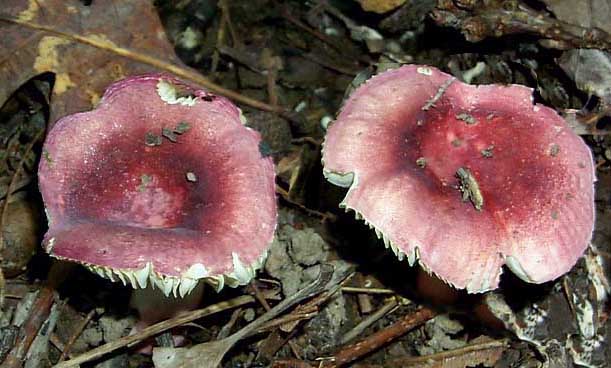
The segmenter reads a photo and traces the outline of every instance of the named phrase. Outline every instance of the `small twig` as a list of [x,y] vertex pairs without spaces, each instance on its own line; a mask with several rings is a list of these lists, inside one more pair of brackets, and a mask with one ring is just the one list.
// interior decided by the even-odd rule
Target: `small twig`
[[266,70],[266,76],[268,99],[269,103],[273,106],[278,105],[277,80],[278,72],[281,67],[282,63],[278,57],[274,55],[272,49],[267,48],[262,51],[260,58],[261,63]]
[[427,111],[431,108],[434,107],[436,102],[442,97],[445,92],[449,87],[456,79],[457,78],[452,77],[448,79],[438,88],[438,89],[435,95],[425,103],[425,105],[420,109],[423,111]]
[[225,29],[228,29],[232,40],[233,47],[240,47],[241,43],[236,33],[231,20],[229,6],[226,0],[220,0],[218,3],[218,7],[221,12],[221,16],[219,22],[219,27],[217,33],[216,42],[216,46],[212,56],[211,73],[216,73],[220,59],[221,48],[222,48],[225,42]]
[[78,338],[82,333],[92,318],[95,313],[95,310],[91,310],[87,315],[83,321],[79,324],[70,337],[66,343],[64,347],[61,355],[58,362],[64,361],[69,355],[72,347]]
[[235,30],[231,21],[231,14],[228,0],[220,0],[219,5],[222,10],[223,14],[225,17],[226,24],[234,47],[241,47],[242,43]]
[[310,319],[318,315],[318,311],[307,313],[292,313],[272,320],[260,328],[259,332],[267,331],[283,325],[295,322],[299,322]]
[[364,293],[360,293],[356,295],[357,299],[357,303],[360,311],[363,314],[370,314],[374,309],[372,301],[372,296],[369,294]]
[[356,287],[349,287],[345,286],[347,287],[342,287],[342,292],[351,293],[377,294],[391,295],[396,294],[396,292],[390,289],[378,288]]
[[[57,334],[54,333],[50,335],[49,340],[53,346],[54,346],[60,351],[65,351],[65,345],[60,339],[57,335]],[[68,353],[68,357],[72,359],[73,355],[72,353]]]
[[229,320],[220,330],[216,337],[217,340],[222,339],[230,335],[232,330],[239,318],[242,314],[242,308],[238,308],[233,311]]
[[358,72],[349,68],[335,64],[320,57],[312,53],[308,53],[300,52],[300,56],[307,60],[308,60],[320,65],[325,68],[346,75],[354,77],[358,74]]
[[254,297],[245,295],[212,305],[204,308],[181,314],[178,316],[152,325],[143,329],[135,334],[123,337],[119,339],[105,344],[67,361],[62,362],[54,367],[58,368],[75,367],[86,362],[93,360],[120,348],[132,346],[148,338],[170,329],[198,319],[230,309],[249,304],[255,301]]
[[393,298],[390,302],[388,302],[381,307],[373,313],[362,320],[353,328],[345,334],[340,341],[341,345],[345,344],[349,342],[358,336],[366,329],[374,323],[396,308],[398,305],[397,300]]
[[[323,293],[312,299],[306,303],[295,308],[295,310],[290,314],[276,319],[269,322],[269,324],[280,326],[280,330],[290,333],[286,339],[281,340],[278,330],[268,337],[277,340],[275,341],[291,342],[290,337],[295,331],[294,329],[301,320],[312,318],[318,314],[319,306],[324,303],[340,289],[342,285],[349,281],[353,274],[346,277],[337,287]],[[260,350],[260,353],[269,358],[279,349],[278,342],[270,347],[271,343],[266,340],[263,349],[265,350]],[[299,356],[293,361],[301,361]]]
[[[253,281],[252,283],[251,281],[251,286],[254,291],[255,295],[255,297],[259,303],[263,306],[267,313],[271,310],[271,307],[258,288],[255,281]],[[296,358],[300,359],[301,355],[298,349],[298,348],[293,341],[287,340],[289,341],[287,341],[291,350],[293,354]]]
[[24,359],[39,331],[41,327],[46,320],[54,303],[55,295],[54,289],[48,286],[44,286],[39,291],[35,301],[31,309],[27,320],[22,328],[18,338],[13,347],[2,363],[2,368],[20,368]]
[[318,140],[312,137],[306,136],[304,137],[295,138],[291,139],[291,144],[299,144],[308,143],[313,145],[316,147],[318,147],[322,145],[322,140]]
[[157,367],[172,367],[179,366],[185,368],[191,367],[196,368],[206,367],[215,368],[219,366],[227,352],[231,350],[240,340],[253,334],[270,321],[276,318],[287,310],[309,298],[324,292],[330,292],[338,290],[342,281],[348,276],[349,268],[330,264],[321,264],[319,274],[316,280],[294,293],[288,296],[281,302],[240,330],[226,338],[221,340],[210,341],[187,348],[172,349],[166,348],[154,349],[153,360]]
[[325,362],[322,366],[327,367],[339,367],[352,362],[361,357],[369,353],[378,349],[384,345],[406,333],[416,327],[433,318],[437,313],[427,308],[422,308],[417,311],[406,315],[390,326],[369,336],[362,340],[354,344],[344,348],[334,355],[329,362]]
[[455,361],[459,358],[473,354],[489,352],[491,356],[481,357],[477,360],[483,360],[488,357],[486,366],[492,366],[500,356],[502,352],[508,345],[508,340],[494,340],[483,342],[470,344],[460,348],[423,356],[409,357],[400,358],[384,361],[382,366],[387,368],[390,367],[426,367],[435,366],[434,363],[439,363],[452,360]]
[[267,84],[268,100],[271,105],[274,106],[278,105],[278,95],[276,89],[277,68],[276,67],[272,67],[268,69],[267,78]]
[[599,256],[609,259],[611,259],[611,253],[609,252],[603,251],[605,250],[600,250],[596,249],[595,251],[594,249],[594,253]]
[[288,8],[284,7],[281,12],[282,17],[294,25],[307,33],[318,39],[332,48],[340,54],[340,55],[345,53],[340,46],[330,38],[314,29],[311,28],[293,16]]
[[[297,306],[293,312],[293,314],[304,314],[317,313],[320,306],[326,302],[335,292],[325,292],[314,298],[305,304]],[[290,332],[294,330],[298,323],[299,322],[288,322],[282,325],[280,329],[285,332]]]
[[225,30],[227,21],[226,17],[227,17],[221,2],[219,2],[218,6],[221,11],[221,15],[220,17],[219,24],[216,37],[216,44],[211,59],[211,64],[210,73],[215,74],[217,70],[220,59],[220,48],[223,46],[225,38]]
[[[433,311],[426,308],[421,308],[415,312],[406,315],[390,326],[373,334],[357,343],[344,348],[334,355],[328,358],[320,359],[319,363],[317,364],[318,368],[336,368],[350,363],[361,357],[370,353],[378,349],[392,340],[401,336],[410,330],[433,318],[437,314]],[[282,359],[274,362],[272,368],[291,368],[295,367],[304,368],[313,368],[313,365],[305,361],[290,359]]]
[[256,280],[253,280],[250,285],[250,286],[254,292],[255,297],[259,303],[263,306],[266,311],[270,311],[271,307],[262,293],[256,284]]
[[293,201],[290,197],[288,192],[280,186],[276,185],[276,193],[280,195],[284,201],[291,205],[296,207],[310,215],[320,218],[323,221],[327,221],[336,222],[337,216],[329,212],[321,212],[307,207],[297,202]]
[[250,70],[260,75],[264,76],[268,73],[264,70],[264,68],[262,64],[257,56],[245,50],[227,46],[221,46],[217,48],[219,53],[244,66]]
[[23,295],[14,294],[10,293],[5,293],[4,297],[6,298],[4,299],[15,299],[19,300],[23,299]]
[[600,28],[587,28],[574,24],[569,23],[553,18],[545,13],[533,10],[521,2],[514,2],[513,8],[507,8],[504,1],[471,2],[475,5],[462,4],[459,8],[454,2],[440,0],[432,14],[433,19],[441,26],[447,26],[460,29],[468,41],[477,42],[489,37],[500,37],[511,34],[529,34],[544,38],[548,42],[542,43],[544,47],[564,49],[575,48],[588,48],[601,49],[607,51],[611,50],[611,35]]
[[314,366],[309,363],[305,361],[293,359],[282,359],[274,361],[271,367],[274,368],[315,368]]

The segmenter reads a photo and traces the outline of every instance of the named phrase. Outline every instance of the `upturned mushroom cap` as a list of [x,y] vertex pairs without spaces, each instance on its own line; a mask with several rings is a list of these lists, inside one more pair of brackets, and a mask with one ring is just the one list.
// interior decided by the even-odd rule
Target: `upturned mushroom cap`
[[358,88],[346,102],[335,122],[329,127],[324,144],[324,175],[334,184],[350,188],[341,206],[355,211],[358,218],[363,218],[401,259],[406,255],[411,264],[418,258],[424,267],[455,287],[480,292],[497,288],[503,263],[525,281],[537,283],[549,281],[569,271],[587,247],[591,237],[594,221],[594,168],[590,150],[554,110],[538,104],[533,105],[531,89],[516,85],[467,85],[432,67],[409,65],[377,75]]
[[244,126],[239,109],[226,99],[192,87],[168,75],[153,74],[128,78],[110,86],[96,109],[62,118],[54,125],[45,142],[39,170],[39,180],[50,227],[44,239],[45,249],[54,257],[81,263],[102,276],[143,288],[150,282],[168,294],[185,296],[202,278],[220,290],[225,283],[233,286],[247,283],[261,264],[272,239],[276,223],[276,206],[273,161],[259,152],[260,137],[258,133]]

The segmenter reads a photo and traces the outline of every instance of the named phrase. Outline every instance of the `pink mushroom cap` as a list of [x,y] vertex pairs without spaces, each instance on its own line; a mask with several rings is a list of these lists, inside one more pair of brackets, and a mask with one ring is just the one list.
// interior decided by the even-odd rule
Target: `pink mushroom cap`
[[44,239],[45,249],[54,257],[81,263],[102,276],[143,288],[150,282],[167,294],[186,296],[202,278],[220,290],[225,283],[231,286],[247,283],[261,265],[273,236],[276,224],[275,174],[272,159],[259,152],[260,137],[258,133],[244,126],[240,110],[226,99],[188,85],[169,75],[151,74],[127,78],[110,86],[94,110],[64,117],[57,122],[47,136],[39,169],[39,183],[48,216],[49,229]]
[[432,67],[408,65],[375,76],[359,87],[349,98],[327,132],[323,151],[324,175],[334,184],[350,188],[341,206],[356,212],[357,218],[363,218],[401,259],[406,255],[411,265],[417,259],[428,270],[455,287],[472,292],[482,292],[496,288],[504,264],[526,282],[540,283],[555,279],[570,270],[589,244],[594,226],[594,167],[590,150],[553,109],[533,103],[531,88],[517,85],[468,85]]

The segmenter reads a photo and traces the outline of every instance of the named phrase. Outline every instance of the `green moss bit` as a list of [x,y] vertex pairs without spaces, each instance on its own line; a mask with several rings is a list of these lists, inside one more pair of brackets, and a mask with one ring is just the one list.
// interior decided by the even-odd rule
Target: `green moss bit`
[[48,165],[52,165],[53,163],[53,161],[51,157],[49,152],[45,149],[44,151],[43,149],[42,155],[45,161],[46,161]]
[[141,178],[141,182],[137,189],[140,192],[144,192],[149,184],[152,182],[152,176],[146,174],[142,174],[140,180]]
[[190,182],[197,182],[198,179],[194,172],[189,171],[187,172],[186,173],[186,180]]
[[480,151],[483,157],[486,158],[491,158],[493,157],[493,153],[494,145],[491,145],[486,148]]
[[259,151],[262,156],[262,157],[266,157],[270,156],[274,153],[271,146],[267,142],[262,140],[262,141],[259,142],[258,147]]
[[551,218],[555,220],[557,220],[559,216],[559,215],[558,211],[554,210],[552,210],[551,213]]
[[423,157],[421,157],[416,160],[416,165],[421,168],[425,168],[426,166],[426,159]]
[[461,167],[457,170],[456,175],[459,180],[459,189],[462,193],[462,200],[465,201],[470,200],[477,211],[481,211],[484,204],[484,200],[477,181],[470,171],[469,169]]
[[166,138],[170,141],[174,143],[178,142],[177,141],[177,137],[175,133],[175,132],[167,128],[162,128],[162,136]]
[[185,121],[180,121],[176,126],[174,130],[174,133],[179,134],[179,135],[184,133],[188,131],[191,128],[189,123]]
[[454,147],[458,147],[462,145],[462,140],[458,139],[453,139],[451,143]]
[[549,153],[551,157],[555,157],[559,154],[560,150],[560,146],[557,144],[552,144],[550,148],[550,152]]
[[162,141],[162,137],[154,134],[151,132],[147,132],[145,135],[145,144],[150,147],[158,146],[161,145]]
[[476,119],[470,114],[466,113],[456,114],[456,119],[463,121],[468,125],[473,125],[477,123]]

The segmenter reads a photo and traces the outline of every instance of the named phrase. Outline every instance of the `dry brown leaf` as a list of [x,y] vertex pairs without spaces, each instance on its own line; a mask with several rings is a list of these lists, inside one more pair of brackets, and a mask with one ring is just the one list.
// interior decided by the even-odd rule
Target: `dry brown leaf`
[[362,8],[366,11],[375,12],[380,14],[388,12],[395,9],[404,4],[407,0],[358,0]]
[[608,21],[611,14],[611,2],[607,0],[542,0],[559,20],[586,28],[597,27],[607,32],[611,32],[611,23]]
[[9,95],[30,78],[45,72],[55,72],[55,84],[51,101],[51,120],[78,111],[88,110],[98,101],[105,88],[112,82],[128,75],[160,70],[170,72],[210,90],[256,108],[269,111],[280,111],[280,109],[248,98],[214,84],[180,62],[166,36],[152,1],[138,0],[95,0],[88,6],[77,0],[2,0],[0,11],[0,50],[4,50],[0,56],[0,106],[6,101]]
[[487,337],[478,337],[468,345],[457,349],[445,351],[431,355],[415,357],[401,358],[384,362],[386,367],[392,367],[444,368],[462,368],[479,366],[490,367],[494,366],[502,356],[503,352],[507,349],[507,340],[494,340]]

